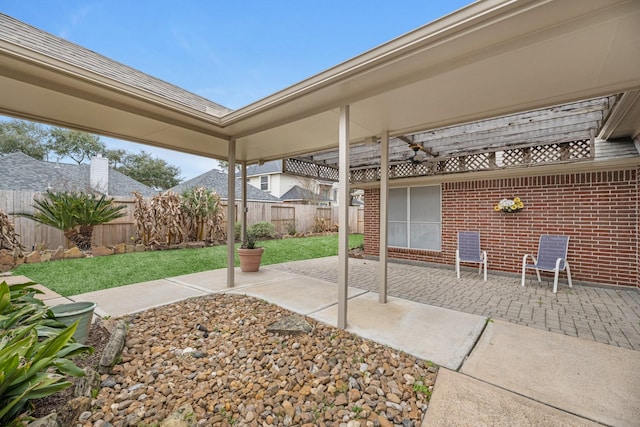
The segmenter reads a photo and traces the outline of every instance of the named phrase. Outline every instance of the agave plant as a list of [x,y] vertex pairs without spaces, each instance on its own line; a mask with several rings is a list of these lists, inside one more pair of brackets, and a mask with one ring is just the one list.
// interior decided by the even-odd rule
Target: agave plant
[[31,400],[38,399],[55,393],[71,385],[65,375],[83,376],[84,372],[71,361],[71,357],[86,352],[93,352],[92,348],[75,342],[72,337],[77,326],[77,322],[67,327],[55,320],[51,311],[43,302],[35,297],[37,290],[29,287],[32,283],[27,283],[10,287],[3,281],[0,285],[0,425],[5,426],[21,425],[16,417],[24,411]]
[[37,222],[54,227],[63,231],[66,238],[81,250],[87,250],[91,248],[92,237],[94,226],[112,221],[125,215],[126,206],[113,204],[113,199],[107,199],[104,194],[99,197],[94,194],[62,192],[47,192],[45,198],[34,200],[35,213],[19,212],[12,214],[31,219]]

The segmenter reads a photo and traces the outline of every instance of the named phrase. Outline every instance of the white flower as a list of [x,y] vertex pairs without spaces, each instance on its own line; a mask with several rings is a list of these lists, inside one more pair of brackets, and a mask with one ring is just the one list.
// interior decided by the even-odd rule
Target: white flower
[[499,206],[502,208],[509,207],[513,206],[515,204],[513,200],[508,199],[504,198],[506,199],[502,199],[499,203]]

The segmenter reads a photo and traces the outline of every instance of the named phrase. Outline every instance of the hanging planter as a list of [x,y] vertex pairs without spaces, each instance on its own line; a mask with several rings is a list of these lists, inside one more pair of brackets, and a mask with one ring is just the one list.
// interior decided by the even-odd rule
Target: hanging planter
[[498,212],[509,213],[516,213],[524,208],[524,204],[519,197],[516,197],[512,199],[503,198],[499,203],[494,206],[494,211]]

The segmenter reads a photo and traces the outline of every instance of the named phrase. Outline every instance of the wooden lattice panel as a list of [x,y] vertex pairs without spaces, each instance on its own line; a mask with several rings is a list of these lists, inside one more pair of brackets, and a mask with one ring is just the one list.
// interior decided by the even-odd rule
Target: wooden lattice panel
[[592,145],[590,140],[580,140],[574,141],[569,143],[570,151],[570,159],[580,159],[589,158],[593,157],[594,153],[592,153]]
[[451,173],[460,172],[461,170],[461,163],[459,158],[458,157],[454,157],[440,162],[440,167],[441,173]]
[[525,163],[525,160],[528,156],[528,149],[517,148],[519,149],[514,149],[506,150],[502,152],[501,166],[508,166],[521,165]]
[[285,159],[283,172],[298,175],[320,179],[334,181],[338,181],[339,177],[339,173],[338,169],[329,166],[317,164],[293,158]]
[[485,170],[491,168],[491,153],[479,153],[471,156],[467,156],[467,159],[465,163],[467,170]]

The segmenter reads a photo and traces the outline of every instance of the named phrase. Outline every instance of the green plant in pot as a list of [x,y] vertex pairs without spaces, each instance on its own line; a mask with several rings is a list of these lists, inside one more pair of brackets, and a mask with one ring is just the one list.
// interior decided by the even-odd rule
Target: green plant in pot
[[241,271],[246,272],[257,272],[259,269],[264,248],[257,246],[258,237],[250,228],[245,234],[245,238],[242,245],[238,250]]

